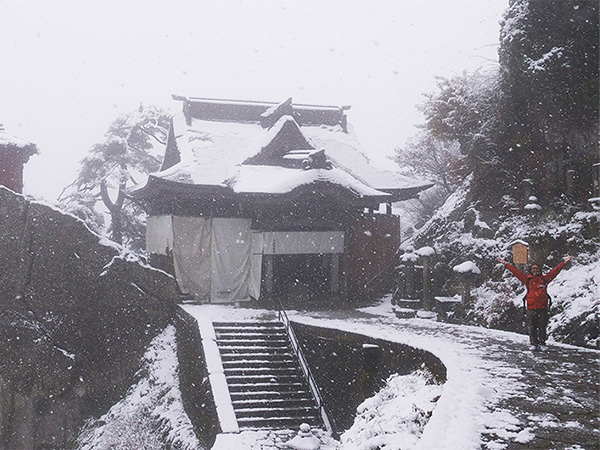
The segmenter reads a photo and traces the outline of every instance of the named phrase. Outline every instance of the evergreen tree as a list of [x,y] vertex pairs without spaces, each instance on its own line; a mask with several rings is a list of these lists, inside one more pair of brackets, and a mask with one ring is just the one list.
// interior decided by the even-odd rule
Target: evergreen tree
[[567,190],[567,172],[577,179],[579,187],[572,195],[583,202],[590,195],[589,188],[592,184],[592,166],[597,158],[599,58],[598,49],[598,2],[594,0],[512,0],[501,24],[499,57],[501,69],[500,87],[502,91],[500,135],[498,141],[506,168],[515,175],[515,179],[532,178],[541,191],[549,193],[547,201]]
[[[142,215],[139,207],[126,199],[125,192],[128,187],[136,184],[140,178],[160,168],[162,149],[166,142],[170,121],[169,115],[161,108],[140,106],[139,110],[121,115],[111,124],[103,140],[93,145],[88,154],[82,161],[78,176],[74,183],[65,189],[59,199],[65,208],[82,218],[93,229],[99,232],[102,222],[95,208],[98,201],[102,201],[110,216],[110,234],[113,241],[139,249],[143,241],[143,225],[138,218]],[[155,149],[156,144],[160,144],[160,149]]]

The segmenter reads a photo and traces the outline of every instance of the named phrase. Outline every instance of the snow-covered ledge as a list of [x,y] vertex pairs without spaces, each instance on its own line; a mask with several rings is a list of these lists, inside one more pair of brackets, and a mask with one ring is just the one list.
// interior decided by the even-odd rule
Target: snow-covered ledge
[[219,352],[216,341],[216,337],[211,319],[205,318],[197,318],[204,351],[209,379],[214,398],[221,429],[223,433],[237,433],[240,431],[233,407]]

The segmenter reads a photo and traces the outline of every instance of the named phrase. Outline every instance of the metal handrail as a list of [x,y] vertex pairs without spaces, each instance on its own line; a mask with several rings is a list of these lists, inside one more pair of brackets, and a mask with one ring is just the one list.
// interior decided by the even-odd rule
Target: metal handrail
[[280,299],[277,299],[278,303],[278,314],[279,320],[283,323],[290,341],[293,350],[297,357],[304,375],[308,383],[312,393],[316,401],[325,427],[327,431],[333,434],[334,432],[331,422],[326,411],[319,391],[315,381],[291,324],[287,314]]

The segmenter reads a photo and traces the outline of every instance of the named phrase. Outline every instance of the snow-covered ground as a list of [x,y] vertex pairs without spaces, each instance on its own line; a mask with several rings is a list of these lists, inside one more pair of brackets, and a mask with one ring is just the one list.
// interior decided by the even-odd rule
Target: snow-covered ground
[[[402,376],[391,376],[382,390],[359,406],[354,425],[341,436],[340,443],[320,432],[321,450],[371,450],[375,448],[389,450],[461,450],[476,449],[501,450],[517,443],[526,448],[546,448],[579,450],[593,447],[577,444],[577,435],[600,442],[597,414],[590,419],[589,411],[598,411],[598,364],[600,352],[551,342],[551,351],[542,355],[527,352],[527,336],[477,327],[446,324],[423,318],[397,319],[389,298],[385,298],[379,305],[354,311],[287,312],[293,321],[332,328],[400,343],[426,350],[439,358],[447,368],[447,381],[442,385],[435,384],[427,373],[422,371]],[[166,437],[171,447],[187,450],[202,448],[183,409],[177,379],[175,330],[170,326],[153,341],[145,357],[146,364],[128,395],[80,437],[80,448],[88,450],[131,448],[132,439],[149,449],[160,448]],[[299,430],[277,432],[259,431],[219,435],[212,450],[252,450],[286,448],[286,444]],[[278,316],[272,311],[221,305],[184,305],[183,309],[199,320],[229,321],[262,319],[275,320]],[[553,447],[541,447],[539,442],[562,434],[567,437]],[[569,411],[569,417],[562,417],[560,411]]]
[[[524,419],[528,412],[506,406],[512,398],[520,398],[539,403],[539,399],[530,399],[530,387],[525,367],[534,358],[543,359],[545,364],[552,365],[552,354],[527,354],[527,336],[479,327],[452,325],[425,319],[398,319],[393,312],[390,299],[386,298],[377,306],[356,311],[308,312],[288,311],[292,321],[338,329],[405,344],[428,351],[440,358],[447,368],[447,382],[440,387],[427,382],[426,375],[416,374],[389,380],[387,386],[377,395],[360,406],[355,425],[342,436],[342,443],[321,447],[326,450],[333,448],[364,450],[376,448],[411,450],[433,450],[504,449],[512,442],[522,443],[526,449],[545,428],[559,429],[563,425],[558,418],[544,415],[542,404],[540,414],[531,414]],[[212,305],[183,307],[192,315],[217,320],[273,319],[277,316],[271,311]],[[596,368],[600,352],[551,342],[552,349],[559,352],[570,352],[581,359],[581,364]],[[419,420],[414,411],[418,409],[427,410],[427,404],[433,407],[429,421],[419,429]],[[236,448],[259,449],[258,443],[251,444],[252,438],[247,435],[237,441]],[[564,425],[572,428],[588,426],[572,421]],[[432,400],[438,395],[436,389],[441,389],[441,395],[434,406]],[[554,393],[550,388],[545,393],[552,402]],[[522,358],[523,367],[514,361],[514,357]],[[582,448],[575,445],[558,447],[575,449]],[[570,401],[566,394],[561,401]]]

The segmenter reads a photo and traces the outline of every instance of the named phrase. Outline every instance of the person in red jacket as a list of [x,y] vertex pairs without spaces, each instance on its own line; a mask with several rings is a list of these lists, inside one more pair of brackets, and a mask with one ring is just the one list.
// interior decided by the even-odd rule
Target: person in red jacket
[[564,267],[573,257],[569,255],[566,259],[546,274],[542,274],[540,265],[536,264],[531,265],[529,275],[523,273],[514,266],[499,258],[497,260],[501,263],[527,287],[526,302],[526,306],[531,350],[546,350],[546,331],[549,318],[549,297],[547,291],[547,286],[560,272]]

